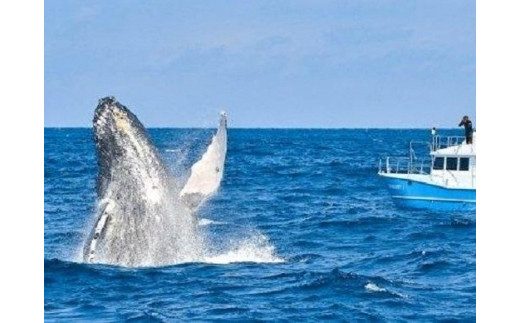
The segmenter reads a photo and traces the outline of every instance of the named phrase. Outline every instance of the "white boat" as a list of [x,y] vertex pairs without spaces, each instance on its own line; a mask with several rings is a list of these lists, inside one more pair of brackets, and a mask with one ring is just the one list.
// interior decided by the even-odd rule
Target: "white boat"
[[378,174],[387,181],[391,195],[399,205],[417,208],[424,208],[436,210],[476,210],[476,132],[474,132],[472,144],[466,144],[465,137],[432,135],[432,141],[428,143],[429,149],[429,157],[424,159],[416,158],[414,147],[421,142],[410,142],[410,157],[387,157],[385,161],[380,160],[379,170]]

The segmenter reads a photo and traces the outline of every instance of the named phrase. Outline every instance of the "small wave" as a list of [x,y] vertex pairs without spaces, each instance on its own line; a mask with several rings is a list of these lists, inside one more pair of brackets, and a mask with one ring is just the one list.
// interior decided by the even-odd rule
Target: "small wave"
[[405,299],[410,297],[405,294],[399,293],[400,292],[390,291],[383,287],[381,287],[376,284],[372,282],[368,282],[368,283],[364,285],[365,290],[372,293],[384,293],[380,295],[387,295],[401,298]]
[[178,152],[182,150],[180,149],[167,149],[164,151],[169,152]]
[[[348,228],[353,227],[357,227],[381,225],[385,224],[393,220],[395,218],[388,216],[363,216],[358,218],[348,219],[343,219],[325,220],[317,224],[322,228],[335,227],[343,227]],[[364,208],[358,208],[357,210],[349,211],[347,212],[352,214],[359,213],[363,213],[371,210]]]
[[407,236],[410,240],[417,240],[436,239],[436,238],[441,239],[446,237],[446,233],[432,230],[433,231],[421,231],[409,233]]
[[363,287],[367,290],[373,292],[385,292],[388,291],[384,288],[380,287],[373,283],[369,282]]
[[418,266],[418,270],[422,272],[428,272],[440,270],[444,269],[449,266],[451,265],[451,263],[447,261],[443,260],[438,260],[436,261],[431,261],[423,263],[419,265]]
[[475,222],[471,219],[467,218],[452,218],[451,221],[450,226],[456,228],[460,228],[473,227],[475,226]]
[[291,258],[291,262],[298,263],[309,263],[317,260],[324,257],[320,256],[322,255],[309,253],[310,254],[303,254],[295,256]]

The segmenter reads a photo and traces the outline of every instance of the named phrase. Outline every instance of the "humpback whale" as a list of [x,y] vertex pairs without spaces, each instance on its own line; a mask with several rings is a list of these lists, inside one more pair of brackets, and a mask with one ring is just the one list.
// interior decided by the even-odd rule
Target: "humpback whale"
[[[196,219],[193,215],[197,208],[217,190],[221,179],[226,151],[226,116],[222,113],[219,128],[203,158],[192,169],[192,173],[184,189],[170,173],[160,156],[145,128],[131,111],[111,97],[100,99],[94,115],[93,128],[98,160],[98,174],[96,186],[98,200],[95,223],[84,244],[83,251],[83,261],[111,264],[131,267],[165,265],[179,262],[196,260],[201,252],[202,241],[197,232]],[[204,165],[203,169],[213,169],[213,172],[203,172],[197,165]],[[209,159],[205,156],[218,156]]]

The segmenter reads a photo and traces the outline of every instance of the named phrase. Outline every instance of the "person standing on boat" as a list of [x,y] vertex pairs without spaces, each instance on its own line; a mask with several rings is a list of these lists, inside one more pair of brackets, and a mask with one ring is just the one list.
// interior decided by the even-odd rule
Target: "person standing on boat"
[[472,122],[467,115],[465,115],[459,124],[459,128],[460,126],[464,126],[465,130],[466,144],[472,144],[473,133],[473,129]]

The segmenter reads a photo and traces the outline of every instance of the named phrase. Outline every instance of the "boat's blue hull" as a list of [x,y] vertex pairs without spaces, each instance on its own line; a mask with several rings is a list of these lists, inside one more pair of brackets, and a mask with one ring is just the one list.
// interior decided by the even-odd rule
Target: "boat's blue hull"
[[399,178],[385,177],[387,181],[390,192],[397,204],[408,207],[444,211],[467,210],[476,210],[476,189],[452,189],[426,183]]

